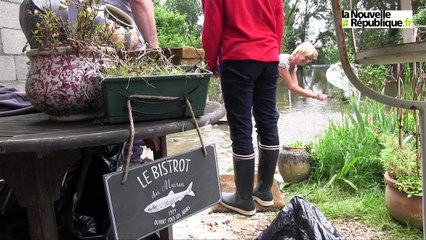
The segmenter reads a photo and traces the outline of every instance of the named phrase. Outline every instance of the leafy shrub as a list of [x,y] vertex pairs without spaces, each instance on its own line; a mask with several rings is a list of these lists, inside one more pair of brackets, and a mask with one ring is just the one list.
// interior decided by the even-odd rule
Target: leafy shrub
[[373,89],[377,91],[379,91],[384,87],[385,79],[386,81],[387,68],[383,65],[377,65],[373,66],[369,65],[370,66],[364,66],[359,68],[359,75],[360,79]]
[[336,45],[331,43],[332,42],[328,42],[325,46],[320,49],[321,53],[320,56],[322,56],[328,64],[329,63],[335,63],[339,61],[340,60],[339,55],[339,53]]
[[[387,107],[383,104],[376,102],[372,100],[364,99],[357,106],[352,99],[350,113],[346,113],[341,124],[333,123],[329,126],[317,140],[311,144],[310,151],[313,158],[314,169],[311,179],[316,180],[328,180],[330,184],[337,180],[343,182],[356,189],[360,186],[366,186],[374,184],[381,184],[383,181],[383,175],[385,171],[389,171],[400,180],[399,187],[406,190],[412,195],[418,195],[421,190],[421,179],[418,174],[413,174],[416,166],[415,146],[412,140],[406,148],[399,148],[397,143],[390,136],[397,136],[399,127],[397,116],[397,109]],[[401,129],[404,134],[411,137],[406,139],[412,139],[415,132],[414,112],[407,110],[402,116],[401,125]]]
[[313,160],[313,173],[310,180],[328,180],[330,185],[336,181],[343,183],[356,190],[359,186],[366,187],[379,184],[383,182],[383,168],[379,158],[382,147],[381,143],[375,130],[369,126],[371,114],[361,114],[360,110],[356,104],[352,101],[352,105],[355,115],[345,115],[342,124],[333,123],[323,132],[322,136],[312,143],[310,150]]
[[353,126],[347,123],[340,124],[342,125],[331,124],[320,139],[312,145],[311,152],[313,159],[313,173],[312,180],[328,179],[330,184],[339,179],[354,189],[356,189],[360,186],[368,186],[375,185],[383,180],[383,173],[382,166],[378,158],[381,148],[381,146],[374,131],[368,128],[363,132],[359,127]]
[[193,29],[197,26],[190,26],[186,21],[186,16],[178,13],[172,12],[167,11],[164,7],[156,6],[155,13],[157,32],[159,44],[162,47],[173,47],[188,46],[201,47],[201,40],[200,36],[192,34],[198,32]]

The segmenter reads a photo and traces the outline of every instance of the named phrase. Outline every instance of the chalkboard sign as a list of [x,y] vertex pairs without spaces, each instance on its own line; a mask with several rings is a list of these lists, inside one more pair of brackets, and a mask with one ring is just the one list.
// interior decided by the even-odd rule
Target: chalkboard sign
[[114,234],[116,239],[139,239],[171,225],[213,205],[220,201],[220,186],[218,174],[216,150],[213,144],[206,147],[208,157],[205,157],[201,148],[177,155],[165,157],[146,164],[129,169],[127,181],[123,186],[120,182],[124,172],[117,172],[104,175],[104,183],[108,200],[109,212]]

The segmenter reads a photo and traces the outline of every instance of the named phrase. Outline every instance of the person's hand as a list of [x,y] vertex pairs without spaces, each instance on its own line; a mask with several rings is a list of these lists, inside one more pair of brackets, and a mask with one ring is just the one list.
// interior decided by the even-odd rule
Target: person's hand
[[218,68],[216,67],[212,68],[211,66],[207,65],[206,68],[213,73],[214,77],[216,78],[220,78],[220,73]]
[[321,91],[318,91],[314,92],[314,97],[312,97],[318,100],[323,101],[327,99],[327,95],[322,93]]
[[213,73],[216,78],[220,78],[220,72],[216,70],[216,71],[213,72]]

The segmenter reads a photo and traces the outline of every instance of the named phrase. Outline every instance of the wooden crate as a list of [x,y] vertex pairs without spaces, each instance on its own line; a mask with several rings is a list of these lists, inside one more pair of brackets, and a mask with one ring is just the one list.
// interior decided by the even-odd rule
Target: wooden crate
[[163,50],[166,56],[171,58],[172,63],[178,65],[193,65],[197,64],[197,65],[201,64],[204,59],[205,55],[204,49],[200,48],[188,47],[184,46],[186,47],[172,48],[164,48]]

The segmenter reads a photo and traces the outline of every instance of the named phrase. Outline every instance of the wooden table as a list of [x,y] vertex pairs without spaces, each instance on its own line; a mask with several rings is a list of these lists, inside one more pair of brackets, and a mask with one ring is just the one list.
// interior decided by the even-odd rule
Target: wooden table
[[[55,218],[54,201],[58,200],[63,177],[71,165],[80,158],[82,149],[89,147],[106,145],[128,141],[130,136],[129,124],[103,124],[97,123],[92,120],[73,122],[57,122],[49,121],[47,115],[43,113],[36,113],[0,118],[0,177],[4,178],[11,187],[20,205],[27,208],[31,239],[58,239],[57,227]],[[135,123],[135,138],[155,140],[158,147],[154,150],[154,158],[159,158],[167,155],[166,135],[173,133],[190,130],[195,128],[191,118],[176,119]],[[225,115],[225,111],[221,104],[213,102],[208,102],[205,109],[205,114],[196,119],[199,127],[218,122]],[[173,238],[171,227],[160,231],[160,238]]]

